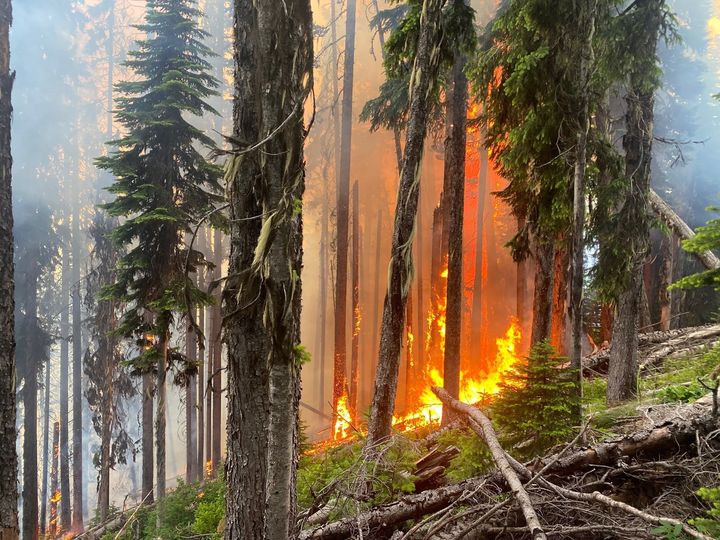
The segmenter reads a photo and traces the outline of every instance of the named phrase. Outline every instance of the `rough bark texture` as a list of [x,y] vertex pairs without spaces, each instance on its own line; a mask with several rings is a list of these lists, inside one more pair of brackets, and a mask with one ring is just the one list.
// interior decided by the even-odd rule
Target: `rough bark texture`
[[347,293],[348,271],[350,182],[351,149],[352,143],[354,70],[355,54],[356,0],[348,0],[346,4],[346,17],[344,63],[342,90],[340,155],[337,183],[336,226],[336,264],[334,334],[333,417],[337,414],[338,401],[347,391],[347,352]]
[[[301,114],[312,76],[312,19],[309,0],[291,0],[281,3],[237,0],[235,4],[235,76],[234,133],[237,138],[236,153],[229,162],[239,165],[229,170],[231,229],[230,276],[224,292],[225,336],[228,352],[228,404],[226,477],[228,486],[225,536],[226,540],[287,539],[295,526],[295,479],[297,463],[299,390],[300,276],[302,260],[302,221],[295,202],[301,201],[304,188],[303,146],[305,135]],[[261,140],[262,153],[252,146]]]
[[671,294],[669,287],[673,280],[673,269],[674,265],[673,246],[673,239],[664,235],[661,241],[659,258],[661,258],[658,292],[658,300],[659,322],[658,327],[660,331],[669,331],[671,323]]
[[421,28],[415,61],[410,79],[410,97],[409,120],[402,173],[400,179],[392,241],[388,289],[384,303],[379,360],[376,376],[367,443],[369,448],[390,435],[397,386],[398,372],[406,304],[412,278],[412,243],[416,217],[420,183],[420,168],[427,125],[428,110],[432,88],[431,84],[436,78],[439,60],[438,50],[441,38],[441,24],[442,0],[424,0],[420,24]]
[[69,422],[69,342],[70,337],[69,314],[69,308],[70,294],[69,290],[70,270],[70,260],[67,245],[62,248],[62,278],[61,291],[62,305],[60,329],[61,333],[60,358],[60,481],[61,498],[60,503],[60,529],[65,530],[71,530],[71,525],[70,457]]
[[[467,80],[464,72],[465,60],[463,55],[456,51],[453,68],[453,85],[449,107],[450,128],[445,150],[445,174],[448,191],[449,222],[448,263],[446,324],[444,366],[444,387],[453,398],[459,398],[460,382],[461,337],[463,304],[463,234],[465,171],[465,160],[467,136],[467,103],[468,99]],[[442,415],[442,423],[447,426],[454,414],[445,406]],[[461,8],[465,0],[453,0]]]
[[[368,380],[372,380],[372,374],[376,368],[376,364],[374,351],[379,350],[380,312],[379,306],[382,304],[381,289],[381,284],[383,280],[381,265],[382,258],[381,251],[383,242],[382,229],[382,210],[378,209],[375,223],[376,227],[374,250],[375,264],[374,268],[373,289],[373,298],[372,321],[372,334],[371,348],[373,361],[371,363]],[[362,385],[365,387],[370,385]]]
[[11,0],[1,0],[0,5],[0,214],[2,218],[0,222],[0,326],[3,330],[0,334],[0,540],[16,540],[19,534],[17,508],[17,485],[15,359],[14,310],[13,223],[11,178],[12,174],[11,135],[12,104],[11,99],[14,75],[10,70],[10,55],[9,34],[12,17]]
[[[634,237],[633,268],[626,287],[618,299],[608,371],[607,402],[612,404],[632,399],[636,393],[638,331],[643,285],[643,268],[649,245],[650,228],[649,205],[653,133],[654,91],[642,74],[632,73],[630,79],[630,88],[626,100],[626,133],[623,140],[625,152],[625,172],[631,183],[623,211],[627,213],[627,221],[635,228],[631,233]],[[662,16],[661,12],[662,0],[639,0],[636,8],[650,10],[651,18],[645,24],[645,33],[639,46],[639,53],[654,65],[659,30]]]
[[[170,338],[168,332],[158,336],[157,346],[157,386],[156,390],[157,400],[156,405],[155,428],[156,474],[156,487],[155,494],[158,501],[164,498],[166,490],[166,409],[167,391],[166,378],[168,362],[168,343]],[[157,516],[158,525],[161,523],[162,513],[159,508]]]
[[536,247],[535,282],[533,308],[533,318],[531,338],[531,344],[533,345],[543,340],[550,338],[551,332],[554,279],[553,265],[555,249],[553,242],[539,242]]
[[552,307],[551,320],[551,333],[550,340],[556,351],[563,356],[567,355],[568,344],[567,341],[567,330],[568,314],[567,309],[570,253],[568,247],[568,242],[564,239],[559,239],[556,244],[556,248],[553,266]]
[[154,386],[153,377],[151,373],[145,373],[142,377],[142,488],[141,495],[144,504],[151,504],[154,499],[153,489],[154,483],[154,470],[153,417],[153,402]]

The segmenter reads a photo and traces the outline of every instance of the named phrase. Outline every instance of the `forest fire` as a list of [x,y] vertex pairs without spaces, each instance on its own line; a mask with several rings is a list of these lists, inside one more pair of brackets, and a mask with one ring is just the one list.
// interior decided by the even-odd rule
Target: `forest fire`
[[337,404],[336,417],[333,433],[333,440],[341,440],[349,438],[352,420],[348,406],[348,397],[345,392],[339,399]]

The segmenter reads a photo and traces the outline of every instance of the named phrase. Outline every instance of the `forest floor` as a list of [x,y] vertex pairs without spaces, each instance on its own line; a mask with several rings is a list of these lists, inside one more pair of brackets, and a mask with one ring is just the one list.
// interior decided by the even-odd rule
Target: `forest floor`
[[[548,538],[663,538],[674,540],[689,538],[720,538],[720,427],[713,413],[713,401],[703,383],[720,363],[720,348],[706,348],[658,361],[645,369],[639,381],[638,400],[608,409],[604,402],[606,380],[601,376],[585,380],[583,409],[587,423],[581,439],[547,450],[543,456],[528,457],[521,449],[508,447],[508,454],[523,458],[533,474],[543,469],[544,477],[523,481]],[[486,443],[462,422],[451,429],[423,428],[409,434],[398,434],[368,461],[361,439],[332,447],[305,447],[298,474],[299,538],[426,539],[532,538],[523,516],[523,509],[509,493],[506,479],[499,475]],[[121,514],[123,528],[84,537],[108,540],[199,538],[222,538],[224,511],[224,482],[222,478],[199,485],[180,485],[162,503],[162,528],[156,528],[157,507]],[[621,505],[618,509],[606,500],[591,500],[594,491]],[[522,464],[513,465],[522,478]]]

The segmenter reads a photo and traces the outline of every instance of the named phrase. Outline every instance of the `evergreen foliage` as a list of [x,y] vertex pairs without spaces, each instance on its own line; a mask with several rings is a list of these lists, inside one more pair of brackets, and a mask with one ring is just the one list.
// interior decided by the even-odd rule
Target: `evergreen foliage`
[[574,430],[575,412],[579,407],[574,372],[566,367],[567,359],[558,356],[553,348],[546,340],[533,346],[527,361],[516,364],[501,384],[501,392],[493,405],[493,420],[503,432],[504,439],[515,446],[523,455],[533,456],[566,439]]
[[[184,270],[194,273],[198,267],[211,265],[199,251],[186,249],[181,239],[221,201],[219,181],[221,170],[205,159],[199,148],[214,149],[213,141],[186,118],[216,113],[206,100],[215,94],[218,81],[210,74],[211,66],[207,59],[213,54],[202,42],[208,35],[196,25],[201,14],[194,0],[155,0],[148,2],[145,23],[136,27],[149,36],[139,42],[124,65],[132,70],[137,79],[115,85],[118,92],[116,117],[127,131],[122,138],[108,143],[118,148],[107,156],[98,158],[97,165],[117,177],[109,190],[116,198],[104,206],[111,216],[126,218],[111,234],[118,248],[129,248],[119,262],[116,282],[105,289],[105,297],[123,302],[126,307],[118,332],[125,336],[168,335],[174,312],[185,312],[188,304],[209,304],[211,298],[195,286]],[[154,352],[150,349],[141,355],[137,367],[146,370]],[[219,216],[216,212],[211,220],[218,224]],[[155,316],[151,323],[147,315]]]
[[[704,226],[698,229],[694,238],[684,241],[682,244],[683,249],[690,253],[700,253],[720,249],[720,217],[713,218]],[[720,268],[708,270],[682,278],[672,285],[671,288],[689,288],[712,287],[716,290],[720,291]],[[708,208],[708,211],[720,215],[720,207],[714,206]]]

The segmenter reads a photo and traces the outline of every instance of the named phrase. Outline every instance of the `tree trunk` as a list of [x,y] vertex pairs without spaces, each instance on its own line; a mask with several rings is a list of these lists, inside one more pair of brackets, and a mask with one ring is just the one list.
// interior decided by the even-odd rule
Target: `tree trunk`
[[673,280],[673,270],[674,262],[672,245],[673,239],[664,235],[661,242],[660,253],[661,263],[659,280],[658,301],[660,318],[659,321],[659,331],[669,331],[671,320],[671,295],[669,287]]
[[567,324],[568,275],[569,253],[566,240],[562,239],[556,243],[556,249],[554,257],[553,270],[554,274],[552,296],[551,333],[551,342],[557,352],[562,355],[567,355],[567,342],[566,338]]
[[50,492],[51,490],[49,505],[49,521],[48,528],[49,538],[54,539],[56,536],[58,528],[58,505],[60,492],[59,481],[59,467],[60,445],[60,422],[54,422],[53,434],[52,459],[50,478]]
[[[220,289],[218,288],[218,293],[216,297],[216,304],[212,306],[211,335],[212,357],[212,463],[211,475],[214,479],[217,475],[222,456],[221,436],[222,430],[222,390],[223,386],[222,379],[222,342],[221,338],[222,324],[221,302]],[[222,245],[222,232],[218,229],[214,230],[214,262],[216,267],[215,275],[218,279],[222,274],[223,249]]]
[[579,22],[585,37],[580,55],[579,76],[578,80],[581,88],[576,138],[573,189],[573,228],[571,250],[571,266],[570,307],[569,311],[571,319],[571,348],[570,353],[571,367],[577,371],[578,393],[582,394],[582,340],[585,335],[583,327],[583,300],[586,194],[587,142],[590,123],[589,94],[590,75],[594,62],[593,39],[595,31],[595,2],[591,0],[580,4]]
[[351,365],[349,395],[349,406],[352,419],[356,419],[358,411],[359,353],[361,322],[359,282],[360,244],[359,207],[359,185],[356,180],[353,187],[352,235],[352,305],[353,311],[352,320]]
[[11,97],[14,75],[10,70],[10,55],[9,34],[12,17],[11,0],[1,0],[0,5],[0,214],[3,218],[0,222],[0,295],[0,339],[0,540],[16,540],[19,536],[17,505],[17,478],[16,427],[14,305],[14,281],[13,256],[14,250],[11,176],[12,172],[11,137],[12,104]]
[[339,174],[337,181],[336,234],[336,265],[334,335],[333,418],[337,417],[338,400],[347,392],[346,370],[347,324],[347,300],[349,225],[350,175],[353,117],[353,98],[356,14],[356,0],[348,0],[346,7],[345,47],[342,92],[340,157]]
[[[190,375],[187,380],[186,393],[186,483],[192,483],[199,480],[197,473],[197,398],[197,375]],[[186,356],[189,363],[194,364],[197,362],[197,342],[194,330],[188,325],[186,336]]]
[[[452,397],[459,399],[460,383],[461,337],[463,302],[463,231],[465,168],[467,133],[467,103],[468,99],[467,80],[464,71],[466,60],[461,53],[455,52],[453,71],[453,84],[448,113],[450,121],[449,135],[445,148],[445,174],[448,198],[449,219],[446,224],[449,232],[446,325],[444,368],[444,387]],[[454,416],[449,408],[443,406],[442,422],[446,426]],[[462,8],[465,0],[455,0],[456,8]]]
[[44,402],[43,427],[43,432],[42,463],[43,461],[42,484],[40,498],[41,507],[39,524],[40,528],[40,536],[44,537],[46,533],[47,512],[48,490],[49,464],[49,449],[50,439],[49,435],[50,423],[49,419],[50,415],[50,370],[51,366],[50,357],[48,357],[45,368],[45,376],[44,389],[45,393]]
[[[235,0],[235,73],[234,134],[250,144],[267,138],[262,154],[235,147],[238,152],[246,151],[241,165],[229,179],[231,229],[230,276],[245,272],[241,278],[227,280],[225,291],[225,339],[228,351],[228,447],[226,467],[227,501],[225,536],[226,540],[287,540],[295,525],[295,480],[299,434],[298,415],[299,400],[300,276],[302,261],[302,222],[294,201],[301,201],[304,188],[303,146],[305,135],[302,119],[303,104],[308,94],[307,84],[312,84],[312,20],[309,0],[287,0],[282,3]],[[263,219],[246,220],[262,213]],[[259,179],[263,179],[263,190],[258,187]],[[274,138],[267,135],[277,129]],[[230,161],[242,159],[236,154]],[[295,122],[285,122],[296,115]]]
[[70,272],[70,260],[67,242],[62,251],[62,277],[61,294],[62,300],[61,313],[60,380],[60,486],[61,494],[60,505],[61,511],[60,528],[67,531],[71,530],[71,501],[70,478],[69,405],[69,342],[70,336],[69,313],[70,294],[69,290]]
[[[375,256],[374,280],[372,310],[372,329],[373,335],[371,345],[373,353],[369,373],[374,373],[376,366],[374,351],[379,350],[380,343],[379,339],[380,323],[380,307],[382,302],[381,293],[381,283],[383,279],[381,266],[382,232],[382,226],[383,212],[378,208],[376,220],[376,234],[374,248]],[[372,376],[368,376],[368,381],[372,379]],[[364,384],[363,388],[370,385]]]
[[154,455],[153,451],[154,447],[153,438],[153,395],[155,391],[155,387],[152,373],[149,372],[142,375],[142,503],[150,505],[154,499],[153,489],[154,483]]
[[[33,344],[34,336],[28,331],[27,342],[23,344],[22,358],[24,377],[22,393],[24,412],[23,423],[24,433],[22,446],[23,450],[23,473],[22,496],[23,509],[22,518],[22,536],[24,540],[35,540],[39,539],[38,522],[38,491],[37,420],[38,370],[40,359],[35,356],[38,347]],[[26,316],[29,328],[36,328],[38,324],[37,319],[37,275],[27,275],[27,283]]]
[[99,482],[98,491],[98,513],[101,522],[106,520],[109,514],[110,500],[110,474],[112,439],[112,432],[114,423],[113,414],[113,403],[114,399],[113,382],[113,368],[114,358],[111,356],[105,359],[105,381],[107,394],[102,405],[101,449]]
[[535,286],[533,306],[533,320],[531,340],[531,346],[550,338],[552,325],[552,314],[554,282],[554,268],[553,268],[555,249],[553,241],[542,240],[537,243],[535,250],[536,263],[535,268]]
[[483,267],[486,263],[484,259],[484,251],[485,247],[483,243],[485,207],[489,172],[489,162],[486,149],[481,146],[480,151],[480,161],[478,183],[478,204],[476,220],[476,242],[475,273],[473,287],[473,297],[471,315],[471,342],[472,358],[479,360],[482,356],[483,316]]
[[83,454],[82,411],[83,407],[82,368],[82,322],[80,288],[81,273],[80,268],[82,245],[80,237],[79,210],[76,205],[73,213],[72,224],[72,319],[72,328],[73,370],[72,374],[73,394],[72,405],[73,409],[72,416],[73,427],[72,436],[73,460],[72,470],[73,484],[73,495],[72,532],[78,534],[84,531],[83,514]]
[[[205,474],[205,416],[205,404],[204,399],[206,388],[205,368],[206,360],[206,346],[199,347],[198,348],[197,400],[197,430],[196,477],[198,481],[204,480]],[[205,328],[205,307],[201,306],[198,310],[198,325],[204,335],[207,335]],[[203,229],[199,234],[199,240],[198,250],[203,253],[207,253],[207,249],[205,240],[206,236]],[[198,276],[198,285],[201,290],[205,290],[207,285],[205,281],[206,271],[200,269]]]
[[638,330],[643,286],[643,265],[648,251],[651,222],[649,204],[653,133],[654,90],[647,80],[649,76],[646,72],[655,71],[657,42],[662,18],[662,0],[638,0],[636,9],[648,10],[650,18],[645,27],[645,34],[640,36],[638,51],[645,59],[646,66],[641,65],[630,75],[630,89],[626,99],[626,133],[623,140],[625,152],[625,171],[630,183],[629,191],[623,210],[627,222],[634,230],[622,230],[623,235],[632,234],[633,252],[633,265],[627,286],[618,299],[608,371],[607,402],[613,404],[631,399],[636,395]]
[[[213,386],[214,356],[215,350],[212,339],[213,334],[215,330],[214,323],[216,315],[211,305],[206,312],[207,316],[208,335],[210,336],[205,369],[204,384],[205,408],[205,461],[203,464],[204,476],[211,478],[215,467],[212,461],[213,409]],[[206,285],[210,285],[213,281],[219,277],[218,270],[215,269],[210,272]],[[206,244],[210,252],[212,242],[211,241],[210,230],[206,230]]]
[[426,133],[429,103],[428,98],[431,86],[437,75],[439,58],[436,53],[441,37],[441,19],[443,2],[439,0],[424,0],[420,24],[420,33],[416,55],[411,75],[409,120],[402,173],[400,179],[392,242],[388,289],[384,303],[379,360],[376,376],[367,443],[367,448],[373,448],[377,443],[390,435],[397,385],[398,371],[406,305],[412,271],[412,237],[414,232],[419,191],[420,167]]
[[317,359],[318,371],[318,408],[322,420],[325,416],[325,372],[326,364],[327,320],[328,263],[329,217],[328,198],[326,192],[323,196],[321,231],[320,256],[319,260],[320,266],[320,314],[318,327],[319,329],[319,358]]
[[[168,346],[170,337],[168,331],[157,337],[157,381],[156,396],[157,394],[155,425],[156,475],[156,489],[155,493],[157,501],[161,501],[165,496],[166,490],[166,406],[167,392],[166,377],[168,362]],[[160,525],[162,518],[162,513],[161,508],[158,508],[157,516],[158,526]]]

